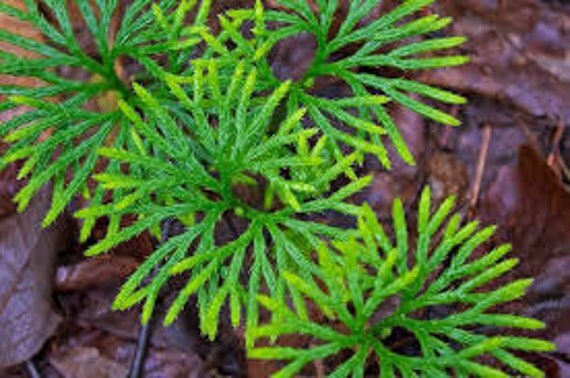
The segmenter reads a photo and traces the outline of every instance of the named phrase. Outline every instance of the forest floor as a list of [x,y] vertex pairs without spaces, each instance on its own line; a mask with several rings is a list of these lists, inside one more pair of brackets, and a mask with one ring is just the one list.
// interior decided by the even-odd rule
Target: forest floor
[[[464,124],[457,129],[434,124],[400,108],[391,109],[418,163],[414,168],[398,161],[391,172],[371,163],[365,168],[375,176],[372,186],[354,200],[369,202],[380,216],[388,213],[393,198],[400,197],[412,208],[422,188],[430,184],[436,199],[457,194],[461,210],[467,217],[498,225],[498,233],[492,244],[507,242],[514,244],[514,255],[522,262],[512,277],[535,277],[535,282],[526,298],[509,306],[509,310],[539,318],[549,326],[535,335],[554,341],[559,349],[556,353],[532,356],[533,360],[546,371],[548,377],[570,377],[570,129],[570,3],[566,0],[441,0],[433,10],[454,17],[454,22],[448,33],[469,36],[469,42],[461,49],[473,59],[467,66],[420,74],[422,82],[440,85],[469,97],[468,105],[450,109]],[[14,166],[0,174],[0,254],[10,254],[14,261],[0,257],[0,362],[8,353],[16,359],[31,354],[28,364],[22,364],[0,373],[1,378],[27,377],[34,368],[44,377],[86,378],[123,377],[128,373],[139,333],[138,308],[125,312],[112,312],[111,303],[121,283],[153,249],[153,239],[145,234],[103,256],[89,259],[82,256],[86,246],[77,243],[77,223],[71,216],[48,230],[38,228],[46,203],[40,199],[25,213],[17,216],[11,198],[19,186]],[[208,342],[199,335],[195,313],[190,309],[170,328],[154,327],[144,364],[144,377],[213,377],[225,374],[231,376],[266,377],[273,366],[244,360],[239,332],[225,331],[215,342]],[[275,55],[275,69],[292,73],[313,55],[309,44],[292,43],[282,45]],[[14,295],[22,305],[8,314],[2,312],[3,306]],[[24,33],[35,33],[21,28],[0,15],[0,28],[17,28]],[[237,0],[219,0],[219,7],[233,7]],[[81,36],[83,25],[77,25],[77,33]]]

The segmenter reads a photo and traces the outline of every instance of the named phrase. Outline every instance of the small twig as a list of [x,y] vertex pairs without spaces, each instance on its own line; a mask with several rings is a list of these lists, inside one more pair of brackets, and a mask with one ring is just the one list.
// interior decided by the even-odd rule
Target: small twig
[[36,365],[33,360],[34,359],[30,359],[25,362],[25,368],[30,378],[41,378],[41,374],[40,374],[38,369]]
[[567,353],[555,351],[553,352],[547,353],[551,356],[567,364],[570,364],[570,353]]
[[[129,371],[128,378],[140,378],[144,369],[145,360],[148,351],[148,347],[151,335],[153,318],[152,314],[149,320],[145,325],[141,326],[137,339],[137,343],[132,363]],[[160,244],[162,244],[168,240],[170,230],[172,222],[171,219],[167,219],[162,226]],[[155,266],[154,273],[158,270]]]
[[472,187],[470,198],[469,208],[469,212],[472,216],[474,213],[478,203],[483,179],[488,158],[489,146],[492,133],[492,129],[490,125],[486,124],[483,129],[483,137],[480,150],[477,167],[476,173],[475,180]]
[[557,158],[559,158],[560,149],[559,148],[565,129],[561,122],[560,122],[554,131],[552,138],[552,142],[549,155],[548,154],[547,163],[549,167],[554,168]]
[[326,374],[324,364],[322,360],[315,360],[314,362],[316,373],[316,377],[319,378],[325,378],[326,376]]
[[129,373],[128,378],[140,378],[143,370],[146,357],[148,350],[148,346],[151,334],[151,328],[150,324],[152,320],[152,317],[148,323],[142,326],[139,332],[134,356],[132,364]]
[[[316,378],[325,378],[326,376],[326,371],[324,363],[322,359],[316,359],[318,360],[314,360],[313,364],[315,368],[315,373]],[[311,343],[311,347],[314,347],[313,343],[312,345]]]
[[525,315],[531,317],[536,317],[542,312],[549,312],[558,311],[560,314],[570,308],[570,297],[562,297],[564,298],[546,300],[539,303],[533,305],[525,311]]
[[565,180],[570,181],[570,167],[567,165],[563,159],[560,159],[560,168],[563,176]]

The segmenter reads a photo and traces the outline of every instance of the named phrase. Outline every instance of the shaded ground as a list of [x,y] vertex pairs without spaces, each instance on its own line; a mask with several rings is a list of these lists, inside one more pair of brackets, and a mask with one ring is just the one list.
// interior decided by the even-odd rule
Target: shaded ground
[[[528,298],[511,306],[513,310],[545,320],[549,325],[542,335],[558,343],[558,353],[533,357],[552,377],[570,377],[570,132],[567,128],[570,124],[570,6],[567,1],[513,0],[442,0],[437,10],[456,18],[450,34],[466,35],[471,39],[463,51],[472,57],[472,63],[464,67],[423,74],[422,81],[447,87],[467,95],[471,102],[466,106],[452,110],[465,122],[461,128],[451,129],[435,125],[401,109],[394,109],[397,120],[419,163],[416,168],[397,163],[392,173],[382,170],[372,162],[366,168],[375,175],[374,183],[357,199],[367,201],[381,214],[387,214],[393,198],[400,196],[412,207],[422,187],[429,183],[438,199],[456,193],[467,217],[475,217],[500,226],[497,238],[492,243],[511,242],[521,264],[515,275],[536,277]],[[3,314],[0,326],[0,365],[33,357],[35,364],[44,377],[92,378],[125,376],[129,368],[138,334],[138,309],[122,313],[111,312],[110,305],[120,283],[154,247],[150,237],[143,236],[114,250],[111,254],[87,260],[81,256],[85,246],[75,244],[76,226],[71,218],[48,230],[37,230],[38,213],[46,204],[40,200],[26,213],[17,217],[9,198],[17,189],[14,167],[0,175],[0,313],[17,301],[16,312]],[[170,329],[155,328],[144,367],[145,377],[210,377],[224,375],[266,377],[271,366],[244,362],[239,347],[239,333],[225,329],[217,342],[209,343],[199,337],[195,316],[188,312]],[[296,54],[291,58],[291,46],[284,45],[276,53],[276,70],[290,76],[311,57],[311,43],[297,44]],[[27,376],[21,365],[1,373],[1,377]],[[50,305],[50,285],[54,286],[56,305]],[[218,1],[221,8],[238,4],[234,1]],[[0,18],[0,27],[18,27]]]

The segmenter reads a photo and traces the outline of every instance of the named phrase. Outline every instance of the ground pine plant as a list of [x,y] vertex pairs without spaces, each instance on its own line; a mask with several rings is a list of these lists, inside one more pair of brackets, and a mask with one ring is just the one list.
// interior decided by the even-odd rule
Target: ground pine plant
[[[38,41],[0,29],[0,41],[35,55],[29,60],[7,51],[0,51],[0,75],[35,78],[42,84],[33,88],[16,85],[0,86],[1,112],[25,108],[0,126],[0,134],[9,147],[2,157],[2,166],[19,161],[24,187],[14,198],[22,211],[45,184],[52,187],[52,205],[43,222],[47,226],[73,203],[86,204],[75,213],[82,223],[81,240],[88,240],[98,219],[106,219],[106,235],[87,249],[87,256],[99,255],[146,231],[162,241],[120,289],[113,306],[119,311],[141,304],[141,323],[150,322],[164,287],[173,280],[185,282],[167,308],[163,323],[171,325],[194,296],[203,334],[215,339],[221,317],[228,316],[235,327],[243,326],[249,358],[282,361],[277,377],[313,374],[315,364],[325,364],[327,377],[413,377],[543,375],[541,371],[523,359],[521,353],[552,350],[550,342],[512,335],[511,328],[529,330],[544,327],[539,321],[502,313],[495,306],[520,298],[532,281],[520,280],[500,285],[491,283],[515,267],[517,260],[508,257],[509,245],[483,251],[495,228],[480,228],[477,222],[463,224],[460,216],[452,213],[453,199],[432,206],[429,189],[423,190],[413,230],[400,201],[394,203],[392,227],[384,229],[369,206],[352,202],[352,197],[370,184],[372,177],[362,174],[364,158],[375,158],[388,169],[391,165],[387,144],[408,164],[416,163],[388,110],[400,105],[443,125],[459,126],[459,121],[436,104],[464,104],[462,96],[412,80],[413,72],[465,64],[468,58],[447,52],[465,42],[463,37],[442,37],[441,31],[452,21],[428,12],[434,0],[403,0],[373,19],[381,1],[298,0],[256,1],[247,7],[214,14],[212,0],[153,1],[77,0],[24,0],[21,8],[1,2],[0,11],[42,32]],[[275,74],[273,52],[280,42],[306,35],[315,40],[315,57],[301,78],[288,80]],[[90,49],[75,35],[72,14],[78,14],[92,38]],[[326,94],[321,83],[333,79],[344,95]],[[181,231],[170,236],[165,225],[177,223]]]

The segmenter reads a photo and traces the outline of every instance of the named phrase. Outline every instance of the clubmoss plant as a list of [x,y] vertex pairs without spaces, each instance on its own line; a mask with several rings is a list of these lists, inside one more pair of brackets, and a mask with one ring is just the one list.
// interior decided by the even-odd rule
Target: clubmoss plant
[[[187,281],[167,310],[164,322],[170,325],[195,294],[203,333],[214,339],[224,305],[228,307],[233,326],[243,324],[250,357],[291,361],[278,375],[293,376],[312,361],[340,355],[332,376],[363,376],[370,368],[383,377],[501,375],[500,370],[479,360],[480,355],[491,355],[509,368],[536,377],[541,372],[511,352],[547,350],[552,346],[544,341],[496,335],[498,327],[540,328],[540,321],[488,312],[493,306],[520,297],[531,281],[523,280],[484,292],[480,288],[515,266],[516,260],[503,259],[509,248],[502,246],[477,258],[469,258],[475,249],[493,234],[492,227],[478,231],[476,222],[461,227],[459,216],[452,216],[444,229],[440,228],[452,209],[449,199],[431,216],[429,191],[425,191],[420,204],[417,241],[409,236],[402,205],[396,201],[394,213],[394,245],[367,206],[355,204],[350,199],[370,183],[372,177],[360,174],[363,160],[372,155],[386,167],[392,166],[385,142],[390,141],[406,163],[416,163],[390,114],[388,106],[402,106],[440,123],[457,126],[460,122],[433,103],[462,104],[462,96],[412,80],[414,71],[466,64],[466,56],[441,53],[464,43],[464,37],[430,37],[451,22],[436,15],[417,16],[435,0],[405,0],[374,20],[368,17],[381,1],[277,0],[278,8],[266,9],[260,0],[248,8],[212,15],[210,0],[156,1],[74,0],[97,49],[91,53],[75,35],[69,9],[63,0],[24,0],[25,10],[0,3],[0,11],[43,32],[42,42],[0,30],[0,40],[37,55],[29,60],[3,50],[0,54],[0,74],[41,79],[41,87],[0,86],[1,112],[25,105],[29,110],[1,124],[0,134],[11,147],[2,157],[2,166],[22,160],[20,176],[28,181],[15,198],[21,211],[44,184],[53,184],[53,202],[43,224],[50,225],[74,198],[82,194],[88,204],[75,214],[82,220],[81,241],[88,239],[98,218],[107,218],[107,234],[85,252],[90,256],[101,254],[145,231],[158,237],[165,222],[181,223],[183,231],[164,240],[122,287],[113,305],[120,311],[142,303],[142,323],[150,320],[162,288],[175,276],[184,275]],[[271,52],[280,42],[301,35],[311,35],[316,43],[315,58],[300,80],[282,80],[273,72]],[[284,334],[310,335],[315,345],[308,348],[260,347],[263,336],[279,342]],[[319,83],[331,77],[346,89],[346,96],[323,96]],[[388,345],[404,329],[418,345],[405,353]],[[271,323],[264,323],[260,303],[269,310]],[[95,106],[111,92],[111,106]],[[222,235],[224,227],[235,234]],[[246,193],[256,193],[253,203]]]
[[[434,0],[419,0],[403,1],[392,10],[371,21],[366,21],[372,11],[380,5],[378,0],[349,1],[344,3],[348,8],[344,17],[339,20],[338,15],[342,3],[336,0],[306,1],[284,0],[278,2],[282,9],[265,11],[258,0],[254,9],[231,11],[220,19],[223,31],[211,46],[217,56],[231,62],[244,61],[257,68],[265,86],[273,88],[280,85],[280,81],[274,74],[267,53],[280,41],[304,34],[312,36],[316,42],[315,56],[302,78],[293,83],[287,101],[287,109],[306,108],[310,119],[328,138],[328,146],[334,157],[344,156],[341,146],[347,146],[361,154],[373,154],[386,167],[391,167],[390,158],[384,145],[383,137],[387,134],[401,157],[410,164],[414,164],[414,159],[386,108],[373,102],[368,104],[357,99],[380,93],[415,112],[441,123],[456,126],[460,122],[450,115],[410,96],[414,94],[444,103],[461,104],[466,101],[463,97],[445,90],[428,86],[406,78],[407,74],[413,71],[460,65],[469,61],[465,56],[450,55],[444,56],[432,54],[460,45],[465,41],[464,37],[429,38],[419,41],[414,39],[443,29],[451,22],[451,18],[442,18],[435,14],[420,17],[408,18],[431,4]],[[345,99],[357,100],[332,107],[318,89],[318,81],[328,77],[334,78],[351,91]],[[239,31],[252,24],[249,38]]]
[[[357,237],[322,245],[317,249],[320,268],[314,284],[293,271],[284,273],[284,278],[319,309],[312,316],[292,310],[275,298],[260,296],[261,304],[273,313],[272,323],[255,328],[252,332],[255,338],[267,337],[274,338],[284,335],[308,335],[314,340],[308,349],[283,346],[258,347],[249,351],[252,358],[288,360],[288,364],[275,377],[292,377],[314,361],[331,359],[339,364],[329,377],[364,376],[365,367],[372,355],[381,377],[436,377],[459,376],[510,377],[495,366],[484,365],[478,357],[491,356],[504,366],[526,376],[541,377],[542,372],[513,353],[517,351],[552,351],[551,342],[523,337],[496,335],[497,329],[506,327],[530,330],[543,328],[544,324],[536,320],[492,311],[494,306],[520,298],[533,280],[521,279],[491,290],[489,284],[515,267],[519,260],[506,257],[511,249],[511,245],[502,245],[477,257],[473,253],[494,235],[495,227],[479,228],[478,221],[462,225],[458,214],[450,215],[455,199],[449,198],[431,214],[430,193],[427,188],[421,196],[417,219],[417,240],[413,247],[401,200],[396,200],[393,207],[393,228],[396,237],[390,238],[369,207],[364,207],[360,217]],[[418,350],[409,353],[410,345]]]
[[[196,68],[194,97],[190,99],[175,80],[167,83],[185,108],[185,113],[169,114],[149,92],[136,84],[135,89],[147,114],[146,122],[124,102],[119,105],[132,121],[133,131],[140,142],[134,150],[104,148],[99,152],[104,156],[129,166],[129,174],[101,174],[95,177],[105,189],[122,189],[122,196],[112,203],[85,208],[76,215],[85,219],[107,216],[134,216],[139,218],[126,228],[109,230],[106,238],[86,251],[89,256],[101,253],[145,230],[156,229],[169,218],[183,220],[187,229],[162,245],[126,283],[114,304],[122,310],[144,299],[143,321],[148,321],[160,289],[171,275],[190,271],[190,278],[166,316],[166,323],[170,324],[183,308],[191,294],[198,293],[202,315],[202,326],[213,338],[216,333],[219,311],[229,297],[235,326],[239,323],[242,305],[246,305],[249,323],[256,322],[256,299],[263,282],[273,297],[283,297],[287,284],[280,272],[291,270],[302,272],[309,281],[310,272],[316,268],[305,246],[315,246],[323,238],[339,239],[351,231],[311,221],[309,216],[327,210],[355,216],[360,212],[359,207],[346,203],[345,199],[367,186],[371,178],[366,176],[336,190],[330,185],[356,160],[353,154],[331,166],[325,164],[321,154],[325,138],[321,137],[312,148],[307,140],[318,133],[315,129],[296,129],[305,112],[301,109],[282,122],[274,134],[268,134],[275,110],[289,90],[290,84],[286,82],[268,97],[252,98],[252,92],[256,83],[256,71],[251,71],[246,78],[243,65],[237,67],[226,91],[220,86],[215,59],[207,64],[207,73],[200,67]],[[215,230],[223,219],[233,215],[247,222],[244,232],[229,243],[221,245],[215,241]],[[260,209],[245,202],[235,190],[241,182],[253,189],[265,185],[265,202]],[[250,246],[253,250],[250,280],[239,282]],[[148,284],[139,287],[155,267],[160,270]],[[203,102],[217,104],[208,111],[197,105]],[[188,251],[193,242],[198,244],[189,258]],[[297,290],[290,288],[291,295],[297,298]]]
[[[123,146],[130,138],[128,120],[119,109],[92,110],[99,100],[110,93],[129,102],[134,98],[131,84],[120,73],[120,62],[131,59],[139,63],[143,69],[135,73],[135,80],[147,83],[156,91],[160,90],[152,76],[158,59],[169,59],[165,68],[174,73],[182,73],[187,66],[187,61],[199,41],[195,38],[183,38],[179,31],[188,12],[196,6],[196,1],[161,0],[156,2],[145,0],[136,1],[121,10],[118,0],[79,0],[74,2],[90,33],[91,39],[96,47],[96,53],[88,53],[74,33],[71,15],[65,1],[57,0],[24,0],[25,10],[19,9],[5,3],[0,3],[1,12],[41,32],[44,41],[38,41],[0,29],[0,41],[35,54],[35,59],[23,58],[3,50],[0,55],[0,74],[40,79],[41,87],[31,88],[19,85],[0,85],[0,96],[9,96],[0,106],[1,112],[25,105],[30,110],[2,124],[0,134],[12,147],[2,156],[2,166],[15,161],[24,162],[18,178],[28,178],[26,186],[14,197],[20,210],[24,209],[35,194],[48,182],[54,183],[52,207],[44,219],[44,225],[50,225],[77,194],[82,194],[100,203],[104,194],[100,187],[92,194],[86,185],[99,160],[98,149],[104,146]],[[204,25],[211,1],[201,1],[193,25]],[[169,33],[165,33],[149,8],[150,4],[162,13],[171,24]],[[89,76],[89,80],[78,80],[63,74],[71,70],[79,77]],[[120,24],[114,23],[114,14],[123,12]],[[93,224],[87,222],[83,235],[88,235]],[[50,134],[49,138],[43,137],[47,130]]]

